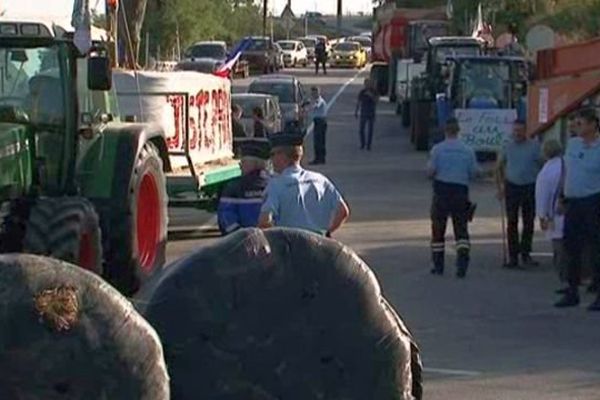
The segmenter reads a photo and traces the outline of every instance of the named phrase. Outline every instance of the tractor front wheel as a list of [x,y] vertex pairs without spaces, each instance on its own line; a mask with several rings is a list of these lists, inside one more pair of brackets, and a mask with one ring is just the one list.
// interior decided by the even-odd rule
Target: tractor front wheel
[[[166,191],[166,179],[163,170],[163,164],[156,147],[152,143],[146,142],[135,160],[127,184],[129,185],[126,203],[112,209],[105,209],[102,216],[107,223],[105,236],[107,237],[105,255],[108,272],[108,280],[125,294],[133,294],[165,264],[166,256],[168,209],[168,197]],[[116,170],[126,171],[125,166]]]
[[59,259],[78,265],[91,272],[102,275],[103,271],[102,257],[101,234],[98,217],[92,204],[87,199],[76,197],[60,197],[58,198],[39,198],[32,208],[26,226],[23,247],[23,252],[28,253],[48,256]]

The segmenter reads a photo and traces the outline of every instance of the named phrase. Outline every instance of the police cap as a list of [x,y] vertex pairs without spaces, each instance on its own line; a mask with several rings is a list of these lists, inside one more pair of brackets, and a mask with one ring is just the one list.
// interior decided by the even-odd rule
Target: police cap
[[269,140],[272,148],[284,146],[302,146],[304,139],[304,135],[300,134],[284,133],[277,133],[269,136]]
[[271,147],[268,140],[263,139],[254,138],[246,140],[241,143],[241,158],[248,157],[258,158],[264,160],[268,160],[270,156],[270,149]]

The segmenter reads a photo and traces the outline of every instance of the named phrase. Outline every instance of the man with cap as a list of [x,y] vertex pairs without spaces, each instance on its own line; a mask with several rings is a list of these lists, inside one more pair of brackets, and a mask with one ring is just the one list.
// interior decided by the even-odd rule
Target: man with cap
[[[525,122],[521,120],[516,120],[513,125],[513,131],[512,138],[504,145],[501,155],[499,156],[496,174],[496,181],[498,188],[498,199],[504,200],[507,214],[507,230],[509,261],[503,267],[511,269],[523,269],[519,264],[519,255],[524,265],[534,266],[539,264],[530,257],[534,230],[535,214],[535,184],[542,162],[541,146],[537,139],[532,139],[527,137]],[[522,235],[519,239],[519,212],[522,216],[523,226]]]
[[266,196],[259,221],[259,227],[266,228],[276,226],[302,229],[330,237],[347,219],[349,215],[349,208],[339,192],[330,180],[322,174],[301,168],[300,162],[303,156],[303,135],[278,134],[271,137],[271,159],[276,175],[270,180],[266,190]]
[[[587,245],[591,252],[592,268],[600,268],[600,135],[598,125],[598,118],[594,109],[589,108],[581,111],[578,118],[579,122],[579,136],[569,139],[564,157],[566,172],[564,182],[564,191],[563,202],[566,207],[564,233],[564,242],[567,255],[567,279],[569,287],[566,293],[554,306],[559,307],[570,307],[578,305],[580,301],[578,287],[581,280],[582,251]],[[587,308],[592,311],[600,311],[600,292],[595,301]],[[598,269],[594,275],[596,281],[598,278]]]
[[257,139],[250,139],[242,143],[240,167],[242,172],[242,176],[230,182],[224,189],[220,198],[217,212],[219,229],[225,235],[241,228],[257,226],[266,186],[270,175],[266,169],[270,147],[268,141]]
[[433,181],[433,198],[431,210],[432,228],[432,239],[431,244],[433,267],[431,273],[435,275],[442,275],[444,271],[445,255],[445,235],[448,216],[452,219],[456,244],[457,256],[456,264],[457,270],[456,275],[460,278],[465,278],[470,258],[470,242],[468,228],[468,223],[474,211],[473,205],[469,202],[469,184],[479,171],[474,151],[458,138],[459,128],[458,121],[454,118],[449,118],[445,126],[445,140],[435,145],[431,151],[428,169],[428,175]]

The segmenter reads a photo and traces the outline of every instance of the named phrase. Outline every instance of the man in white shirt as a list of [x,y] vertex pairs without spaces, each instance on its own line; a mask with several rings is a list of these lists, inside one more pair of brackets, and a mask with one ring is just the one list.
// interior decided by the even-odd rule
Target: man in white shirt
[[[563,210],[559,207],[559,198],[563,190],[565,174],[565,164],[562,155],[562,145],[556,140],[547,140],[543,146],[543,156],[547,160],[537,177],[535,190],[536,210],[536,214],[540,221],[541,228],[545,233],[547,239],[551,241],[553,248],[553,262],[558,274],[559,279],[562,285],[566,283],[566,254],[564,248],[563,238],[564,220]],[[561,288],[556,292],[561,293],[565,293],[566,289]]]

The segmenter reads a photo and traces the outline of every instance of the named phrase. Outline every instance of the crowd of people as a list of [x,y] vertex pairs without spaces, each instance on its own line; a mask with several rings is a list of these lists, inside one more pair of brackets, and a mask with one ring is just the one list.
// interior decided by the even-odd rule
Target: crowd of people
[[[584,108],[569,119],[569,137],[564,150],[560,140],[548,139],[541,144],[540,139],[527,137],[525,121],[515,120],[512,138],[506,142],[498,159],[496,178],[499,198],[506,213],[506,234],[508,245],[508,257],[505,256],[504,268],[518,270],[539,265],[531,256],[536,215],[541,228],[552,243],[554,264],[560,281],[564,286],[556,291],[562,296],[554,305],[559,308],[576,306],[580,303],[579,288],[582,283],[582,269],[587,260],[592,274],[588,291],[597,293],[597,298],[587,309],[600,312],[600,145],[599,120],[594,108]],[[473,150],[458,139],[459,126],[455,119],[449,119],[445,129],[446,139],[432,148],[429,164],[429,176],[433,179],[432,224],[431,248],[434,274],[444,274],[444,239],[448,217],[452,219],[457,249],[457,276],[464,279],[468,267],[470,248],[468,222],[473,216],[475,205],[469,201],[469,184],[480,172]],[[519,219],[523,229],[519,233]]]

